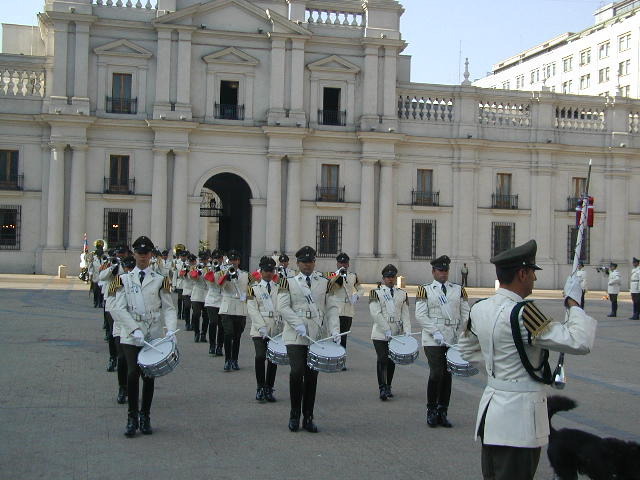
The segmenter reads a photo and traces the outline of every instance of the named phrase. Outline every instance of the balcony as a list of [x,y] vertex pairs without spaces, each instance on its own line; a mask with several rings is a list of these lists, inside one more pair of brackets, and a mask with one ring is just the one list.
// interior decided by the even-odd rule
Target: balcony
[[135,195],[135,179],[124,180],[115,178],[105,177],[104,180],[104,193],[106,194]]
[[23,175],[10,175],[8,176],[0,177],[0,190],[10,190],[23,191]]
[[571,197],[567,197],[567,211],[575,211],[577,207],[580,203],[581,201],[581,197],[577,197],[569,196]]
[[412,192],[412,206],[439,206],[439,192],[420,191],[414,190]]
[[244,105],[222,104],[214,103],[215,110],[214,115],[215,119],[234,120],[244,120]]
[[345,187],[334,187],[316,186],[316,202],[344,202],[345,194]]
[[322,110],[318,110],[318,124],[322,125],[339,126],[346,126],[346,111]]
[[518,195],[507,195],[496,193],[492,194],[492,208],[497,209],[518,209]]
[[107,96],[106,99],[106,113],[127,114],[137,114],[137,98],[132,99],[130,98],[115,98]]

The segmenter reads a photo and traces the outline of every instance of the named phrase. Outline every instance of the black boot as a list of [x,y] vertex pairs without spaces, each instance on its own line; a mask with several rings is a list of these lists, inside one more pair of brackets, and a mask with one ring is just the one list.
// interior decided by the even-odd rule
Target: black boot
[[305,430],[311,433],[315,433],[319,432],[317,427],[313,421],[313,416],[309,415],[311,416],[306,416],[303,418],[302,427]]
[[197,332],[195,332],[194,337],[194,342],[197,343],[200,341],[200,334]]
[[393,398],[394,396],[391,390],[391,385],[386,385],[386,390],[388,399],[389,398]]
[[382,384],[380,385],[379,386],[379,396],[380,400],[385,401],[388,399],[387,391],[386,389],[386,385]]
[[264,396],[268,403],[269,402],[272,403],[277,401],[273,395],[273,391],[274,391],[273,387],[265,387],[264,392]]
[[256,400],[261,403],[265,403],[265,401],[266,401],[264,388],[259,386],[258,388],[257,386]]
[[233,370],[237,370],[236,371],[240,369],[237,360],[232,360],[231,362],[231,366]]
[[606,316],[608,317],[616,317],[616,314],[612,312],[611,313]]
[[117,366],[117,357],[110,357],[107,368],[108,373],[109,372],[113,372],[116,370]]
[[140,423],[140,432],[146,435],[150,435],[153,433],[152,428],[150,422],[150,418],[149,413],[145,412],[140,412],[140,417],[139,415]]
[[191,327],[191,323],[188,321],[186,321],[186,326],[185,330],[187,331],[191,331],[194,329]]
[[226,360],[224,366],[224,371],[227,372],[231,371],[231,360]]
[[427,423],[429,427],[434,428],[438,425],[438,412],[436,407],[434,406],[429,406],[428,404],[427,409]]
[[127,403],[127,391],[126,387],[120,386],[119,389],[117,397],[117,403],[119,404],[123,404]]
[[209,355],[215,356],[215,345],[211,344],[209,348]]
[[205,333],[201,333],[200,336],[200,342],[202,343],[206,343],[207,339],[206,340],[206,335]]
[[129,411],[127,423],[125,431],[125,436],[130,437],[134,437],[139,426],[138,419],[138,412],[133,412]]
[[223,356],[222,345],[217,345],[215,351],[215,355],[218,356]]
[[293,432],[297,432],[299,430],[300,424],[300,411],[298,410],[291,410],[290,415],[289,423],[288,426],[289,430]]
[[452,424],[448,421],[447,416],[447,407],[441,405],[437,407],[437,411],[438,425],[440,425],[446,428],[451,428]]

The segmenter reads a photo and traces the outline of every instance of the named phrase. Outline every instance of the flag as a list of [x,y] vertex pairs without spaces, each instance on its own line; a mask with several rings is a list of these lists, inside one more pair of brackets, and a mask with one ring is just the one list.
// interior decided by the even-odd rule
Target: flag
[[83,242],[83,252],[85,252],[85,253],[89,251],[88,241],[87,237],[87,233],[84,233]]

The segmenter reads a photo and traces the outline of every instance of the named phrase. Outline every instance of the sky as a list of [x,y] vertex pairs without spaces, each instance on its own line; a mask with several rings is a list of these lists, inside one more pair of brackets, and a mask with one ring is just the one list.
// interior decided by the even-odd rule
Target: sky
[[[593,24],[593,12],[599,7],[609,2],[598,0],[468,0],[446,1],[422,0],[400,0],[405,9],[401,29],[403,38],[409,44],[403,53],[412,56],[412,81],[421,83],[458,84],[462,79],[464,57],[469,57],[471,80],[483,77],[491,70],[492,65],[521,51],[543,42],[567,31],[579,31]],[[42,8],[43,0],[1,0],[0,22],[36,25],[36,13]]]

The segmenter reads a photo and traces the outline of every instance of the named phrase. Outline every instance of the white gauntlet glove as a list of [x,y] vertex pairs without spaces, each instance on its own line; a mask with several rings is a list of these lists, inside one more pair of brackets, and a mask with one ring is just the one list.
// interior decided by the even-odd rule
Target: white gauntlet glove
[[340,344],[341,338],[341,337],[338,332],[337,332],[333,334],[333,340],[336,344]]
[[305,325],[303,324],[302,324],[295,326],[295,330],[298,335],[298,336],[305,337],[306,337],[307,333],[307,330]]
[[177,343],[177,339],[175,335],[175,332],[171,330],[168,330],[166,333],[166,338],[171,341],[175,343]]
[[384,331],[385,339],[385,340],[389,341],[392,337],[392,333],[391,330],[386,330]]
[[568,297],[571,298],[579,304],[581,304],[582,290],[579,279],[575,276],[569,276],[566,281],[563,291],[564,298]]
[[433,335],[433,337],[435,341],[438,345],[443,345],[444,343],[444,337],[443,335],[440,331],[436,331]]
[[132,338],[133,336],[134,340],[138,346],[142,346],[144,343],[145,336],[143,332],[139,329],[137,329],[132,333]]
[[259,334],[260,334],[263,339],[266,339],[268,335],[268,331],[267,327],[262,327],[258,329]]

